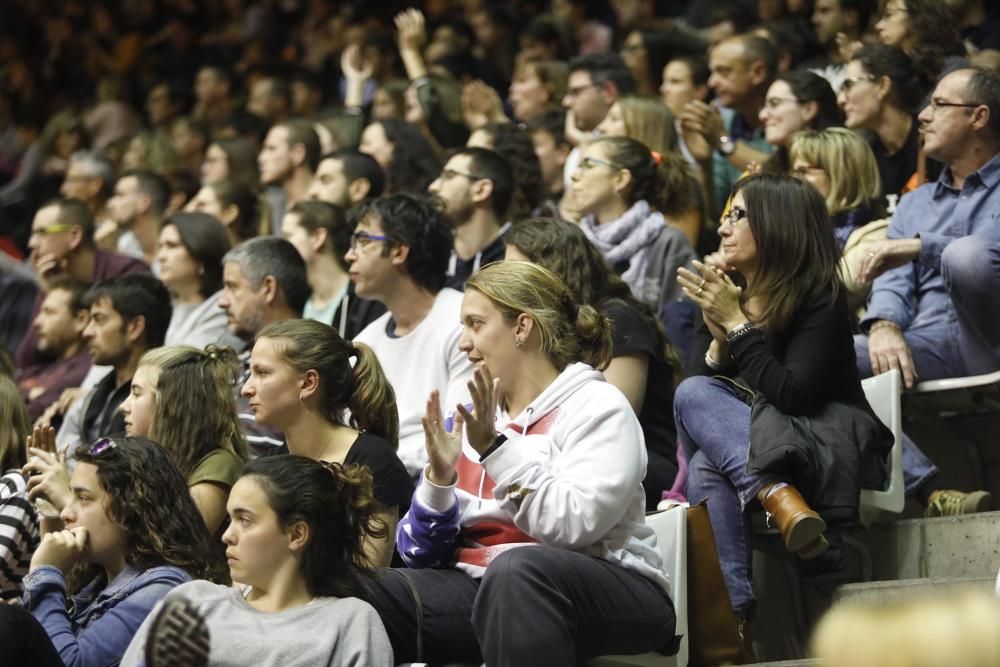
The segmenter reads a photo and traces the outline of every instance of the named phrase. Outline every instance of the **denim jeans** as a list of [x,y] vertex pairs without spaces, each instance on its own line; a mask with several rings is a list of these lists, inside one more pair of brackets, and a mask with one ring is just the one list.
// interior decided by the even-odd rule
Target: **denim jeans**
[[708,498],[708,506],[723,576],[726,582],[734,611],[744,614],[752,607],[750,521],[745,509],[761,488],[776,480],[747,473],[747,465],[750,443],[750,407],[739,398],[728,383],[712,377],[694,376],[683,381],[676,389],[674,407],[678,437],[688,461],[687,497],[693,504]]
[[[911,352],[919,380],[932,380],[993,372],[1000,367],[1000,319],[996,314],[996,295],[1000,290],[1000,244],[984,242],[982,237],[970,236],[953,240],[942,253],[941,268],[951,303],[950,318],[907,329],[904,335]],[[910,496],[927,480],[937,475],[938,469],[905,433],[903,439],[903,465],[905,490]],[[862,377],[872,376],[867,336],[859,335],[854,338],[858,367]]]

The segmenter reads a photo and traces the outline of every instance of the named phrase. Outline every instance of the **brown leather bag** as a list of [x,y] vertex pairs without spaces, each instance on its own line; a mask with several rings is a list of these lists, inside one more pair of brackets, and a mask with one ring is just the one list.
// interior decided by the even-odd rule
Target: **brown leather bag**
[[690,667],[713,667],[725,665],[739,665],[757,662],[752,651],[739,634],[738,627],[720,565],[710,518],[705,501],[687,508],[687,550],[689,663]]

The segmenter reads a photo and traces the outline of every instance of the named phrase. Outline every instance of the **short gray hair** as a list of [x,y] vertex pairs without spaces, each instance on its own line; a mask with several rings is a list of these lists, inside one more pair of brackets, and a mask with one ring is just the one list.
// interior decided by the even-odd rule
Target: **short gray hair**
[[101,189],[101,195],[106,198],[111,196],[117,177],[117,171],[114,163],[99,151],[93,150],[81,150],[73,153],[70,158],[70,163],[76,163],[81,164],[90,176],[100,178],[102,182]]
[[264,236],[247,240],[228,251],[223,258],[223,264],[231,262],[238,265],[253,289],[258,289],[267,276],[273,276],[283,293],[288,306],[297,313],[301,313],[310,294],[310,289],[307,279],[305,263],[293,245],[282,238],[271,236]]
[[967,102],[987,106],[990,114],[989,127],[994,139],[1000,140],[1000,73],[984,68],[972,68],[966,89]]

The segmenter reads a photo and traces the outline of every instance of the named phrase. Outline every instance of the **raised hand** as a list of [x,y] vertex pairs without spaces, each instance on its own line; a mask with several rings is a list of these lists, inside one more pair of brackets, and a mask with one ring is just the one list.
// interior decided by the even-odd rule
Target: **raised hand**
[[460,415],[456,415],[451,431],[445,431],[444,420],[441,408],[439,392],[434,389],[426,403],[425,414],[421,421],[425,435],[425,446],[429,459],[428,478],[431,482],[440,486],[447,486],[455,482],[455,469],[461,453],[462,445],[462,420]]
[[458,413],[465,425],[466,436],[470,444],[479,454],[483,454],[491,447],[497,436],[495,425],[496,414],[499,398],[499,379],[494,379],[487,365],[483,364],[476,368],[472,379],[468,384],[474,409],[471,413],[464,405],[457,405]]
[[65,465],[65,457],[56,454],[55,431],[52,427],[36,427],[27,439],[27,448],[31,456],[22,469],[22,473],[27,479],[28,498],[33,501],[40,497],[48,501],[59,512],[72,500],[72,493],[69,482],[69,474]]
[[471,132],[491,122],[508,120],[503,112],[502,102],[496,90],[480,80],[475,80],[468,83],[463,87],[461,100],[463,117],[466,125]]
[[347,79],[360,79],[364,81],[372,77],[374,69],[373,63],[366,61],[363,56],[363,50],[359,44],[351,44],[344,49],[341,55],[341,67],[343,75]]
[[427,39],[424,15],[418,9],[410,8],[396,15],[394,20],[398,34],[399,50],[420,51]]

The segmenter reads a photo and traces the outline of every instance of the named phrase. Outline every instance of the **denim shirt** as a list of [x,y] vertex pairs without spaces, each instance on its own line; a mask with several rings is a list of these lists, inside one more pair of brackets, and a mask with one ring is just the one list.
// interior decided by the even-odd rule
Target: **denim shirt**
[[141,572],[127,565],[107,586],[103,574],[85,586],[67,605],[64,574],[54,566],[42,566],[25,576],[23,605],[41,623],[66,667],[103,667],[117,664],[140,626],[157,602],[176,586],[192,579],[185,571],[173,566],[157,566]]
[[874,280],[866,315],[861,324],[864,331],[876,320],[891,320],[905,330],[949,322],[957,318],[941,272],[941,255],[952,240],[971,235],[982,237],[984,243],[1000,243],[1000,157],[999,153],[978,170],[966,178],[961,189],[953,187],[950,168],[946,168],[935,182],[926,184],[907,194],[902,198],[889,224],[887,237],[891,239],[921,238],[921,250],[916,261],[886,272]]

